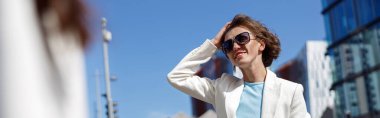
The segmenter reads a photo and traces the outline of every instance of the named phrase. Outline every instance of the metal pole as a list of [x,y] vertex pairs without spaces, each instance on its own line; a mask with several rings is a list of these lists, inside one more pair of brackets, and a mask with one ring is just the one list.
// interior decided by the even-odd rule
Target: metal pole
[[103,40],[103,46],[104,62],[105,70],[106,88],[106,95],[108,107],[108,118],[114,118],[113,109],[113,102],[111,96],[111,91],[110,78],[109,71],[108,54],[108,46],[109,42],[111,39],[111,34],[110,32],[106,30],[106,24],[107,22],[105,18],[102,18],[102,24]]
[[103,111],[102,113],[101,101],[101,97],[99,87],[99,76],[100,74],[98,68],[95,73],[96,78],[95,76],[96,81],[95,79],[96,87],[96,94],[97,112],[96,110],[97,114],[97,118],[102,118],[102,115]]

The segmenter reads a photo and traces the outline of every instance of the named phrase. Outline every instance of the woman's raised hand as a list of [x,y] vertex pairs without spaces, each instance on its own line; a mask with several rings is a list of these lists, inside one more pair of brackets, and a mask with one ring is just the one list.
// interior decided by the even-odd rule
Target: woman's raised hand
[[223,39],[221,39],[222,36],[226,29],[230,24],[232,22],[227,22],[219,31],[215,37],[214,37],[213,41],[212,41],[215,46],[219,49],[221,48],[221,46]]

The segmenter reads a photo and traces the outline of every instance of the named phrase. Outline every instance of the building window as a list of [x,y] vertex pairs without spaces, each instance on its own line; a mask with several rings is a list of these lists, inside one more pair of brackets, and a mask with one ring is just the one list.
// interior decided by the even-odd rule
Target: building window
[[345,0],[343,1],[337,5],[328,13],[327,14],[331,13],[330,18],[331,16],[331,23],[332,39],[333,37],[332,42],[338,41],[339,40],[350,32],[354,30],[357,26],[354,13],[353,1],[351,0]]
[[380,17],[380,0],[373,0],[375,8],[375,11],[376,17]]
[[347,49],[346,50],[346,54],[351,54],[352,52],[353,51],[349,48]]
[[324,20],[325,24],[326,36],[327,39],[326,39],[329,45],[330,44],[332,43],[331,25],[331,20],[330,13],[326,13],[325,15],[324,13]]
[[[377,24],[377,27],[375,28],[375,32],[376,32],[377,36],[375,36],[377,40],[378,43],[378,46],[380,46],[380,23]],[[380,0],[378,0],[379,2]],[[379,3],[380,3],[380,2]],[[380,7],[380,6],[379,6]],[[380,8],[379,9],[380,9]],[[380,14],[380,13],[379,13]],[[379,16],[380,17],[380,16]]]
[[376,94],[372,93],[371,94],[371,98],[375,98],[376,96]]
[[356,102],[352,102],[351,104],[354,108],[355,106],[356,108],[357,104]]
[[367,54],[368,52],[368,50],[364,48],[362,48],[361,51],[363,54]]
[[369,65],[365,62],[363,62],[363,69],[368,69],[369,67]]
[[350,62],[353,61],[353,57],[350,56],[346,58],[346,61]]
[[358,18],[359,18],[358,20],[360,25],[364,25],[373,20],[374,18],[374,13],[372,4],[372,0],[355,0],[357,6],[358,12]]
[[370,85],[369,89],[370,88],[372,90],[376,89],[373,87],[375,86]]
[[356,88],[353,86],[351,86],[350,89],[351,91],[355,91]]
[[333,3],[337,1],[338,0],[322,0],[323,9],[324,8],[325,8],[332,4]]
[[354,8],[353,1],[351,0],[344,0],[345,10],[345,14],[346,18],[345,19],[347,20],[347,24],[345,24],[347,28],[348,32],[350,32],[354,30],[357,26],[356,19],[355,21]]

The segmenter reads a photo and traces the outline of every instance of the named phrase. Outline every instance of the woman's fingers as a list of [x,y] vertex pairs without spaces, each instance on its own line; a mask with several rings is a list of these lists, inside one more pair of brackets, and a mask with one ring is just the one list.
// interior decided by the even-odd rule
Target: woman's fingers
[[216,47],[217,45],[217,48],[220,48],[222,43],[222,39],[221,39],[223,34],[226,30],[228,26],[229,26],[231,22],[227,22],[219,31],[217,34],[214,38],[213,42]]

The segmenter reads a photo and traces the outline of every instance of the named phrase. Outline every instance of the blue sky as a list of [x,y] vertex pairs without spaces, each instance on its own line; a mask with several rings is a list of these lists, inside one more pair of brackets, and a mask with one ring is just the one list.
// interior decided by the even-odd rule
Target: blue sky
[[[261,22],[279,36],[281,43],[282,51],[279,58],[272,64],[272,68],[275,69],[282,64],[296,56],[303,46],[306,40],[323,40],[325,36],[323,18],[321,15],[321,5],[320,0],[209,0],[194,0],[188,1],[168,0],[87,0],[91,10],[91,18],[92,42],[87,49],[86,54],[86,72],[88,84],[88,100],[90,117],[95,118],[95,70],[99,69],[101,73],[101,83],[102,93],[104,93],[104,75],[100,26],[100,20],[104,15],[108,20],[108,29],[113,33],[113,38],[110,43],[109,54],[110,67],[111,75],[116,75],[119,80],[112,82],[112,95],[114,100],[119,102],[117,109],[119,118],[166,118],[180,112],[184,112],[190,115],[191,111],[190,98],[172,87],[167,83],[166,76],[169,71],[190,51],[194,48],[198,47],[205,39],[213,37],[225,23],[232,19],[238,13],[244,13]],[[105,99],[102,98],[103,116],[105,113]]]

